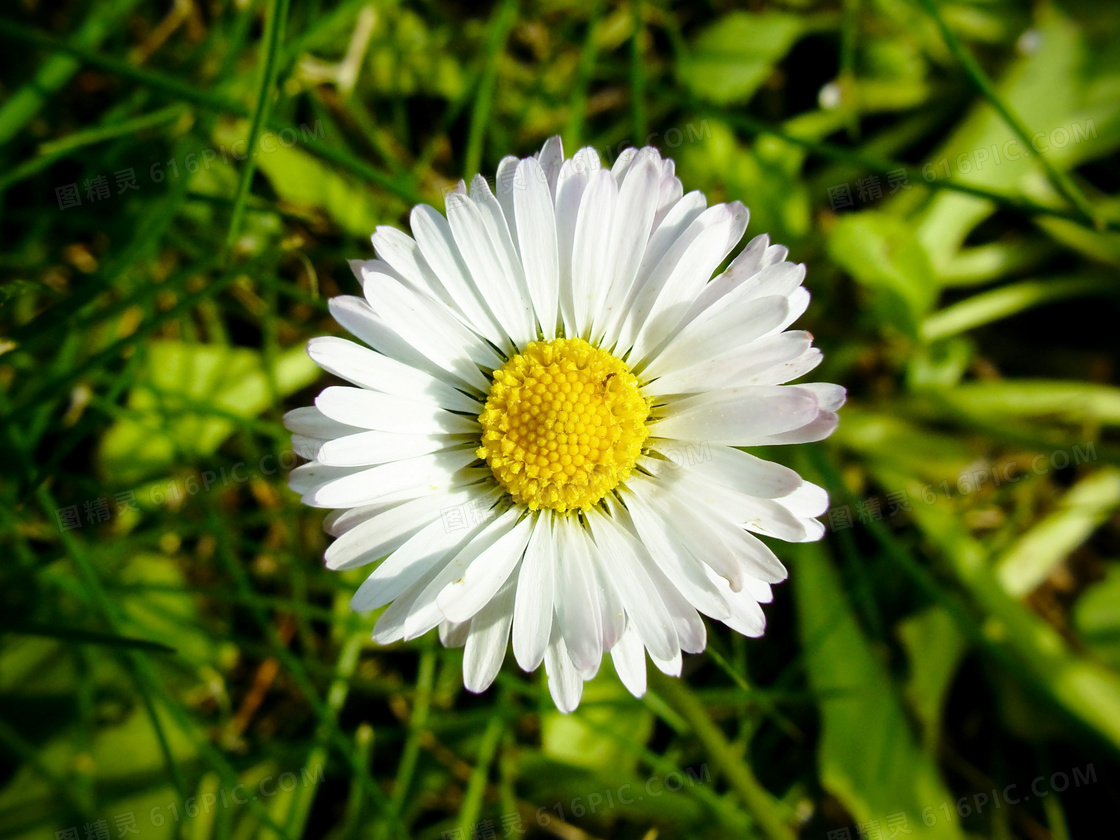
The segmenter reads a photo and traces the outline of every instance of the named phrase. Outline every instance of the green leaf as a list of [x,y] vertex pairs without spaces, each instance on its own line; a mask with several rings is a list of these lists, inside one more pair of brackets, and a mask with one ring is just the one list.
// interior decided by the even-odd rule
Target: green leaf
[[[98,463],[101,472],[119,484],[130,484],[169,468],[176,459],[210,455],[235,431],[237,418],[253,418],[273,402],[261,354],[253,349],[158,340],[149,345],[145,362],[126,403],[130,413],[109,427],[99,446]],[[300,346],[279,355],[273,374],[280,397],[312,383],[319,371]]]
[[841,216],[829,239],[828,252],[832,259],[868,290],[870,307],[882,325],[894,328],[913,338],[918,337],[922,320],[936,302],[939,286],[925,251],[916,238],[911,225],[901,218],[873,211]]
[[1120,424],[1120,388],[1072,381],[1019,380],[967,383],[940,393],[939,397],[963,413],[983,417],[1045,419],[1076,424],[1099,424],[1113,426]]
[[[53,786],[29,765],[22,765],[0,793],[0,831],[5,837],[52,838],[56,832],[98,818],[107,819],[110,831],[115,831],[114,815],[133,812],[142,837],[156,839],[177,837],[177,824],[166,807],[178,797],[173,787],[167,783],[163,756],[156,739],[152,737],[150,720],[142,709],[134,709],[122,723],[99,728],[88,743],[75,738],[74,731],[66,731],[44,744],[38,753],[39,763],[58,778],[79,784],[78,777],[94,773],[98,781],[98,811],[83,818],[60,807],[60,798]],[[181,764],[197,757],[191,738],[172,726],[168,731],[171,752]],[[162,818],[149,819],[154,808],[160,808]]]
[[1023,596],[1037,588],[1072,551],[1083,543],[1120,505],[1120,470],[1105,468],[1079,482],[1062,499],[1058,508],[1036,524],[1011,546],[996,562],[996,574],[1002,586],[1012,595]]
[[[924,161],[926,176],[945,177],[1005,193],[1040,196],[1039,185],[1046,185],[1038,161],[1039,150],[1062,172],[1090,159],[1109,154],[1120,140],[1120,100],[1114,91],[1118,74],[1116,52],[1104,38],[1095,48],[1086,37],[1086,28],[1055,4],[1040,4],[1031,31],[1037,48],[1023,51],[1006,69],[995,85],[998,96],[1032,133],[1043,132],[1036,149],[1026,149],[1000,115],[980,98],[949,138]],[[933,197],[918,219],[917,233],[938,269],[949,266],[973,229],[996,210],[991,201],[944,191]]]
[[763,13],[733,12],[720,19],[699,34],[687,55],[683,56],[678,69],[679,78],[694,94],[720,104],[746,102],[771,73],[773,67],[805,32],[805,20],[797,16],[774,12]]
[[[1113,748],[1120,747],[1120,676],[1091,659],[1077,653],[1055,629],[1032,610],[1006,592],[993,575],[987,547],[972,537],[958,515],[949,507],[937,505],[914,505],[912,513],[915,522],[977,604],[988,616],[985,633],[998,642],[1021,670],[1026,686],[1035,688],[1047,695],[1072,718],[1094,731]],[[904,486],[903,477],[881,470],[877,478],[887,486]],[[910,492],[918,492],[917,486],[910,484]]]
[[945,479],[954,479],[977,458],[977,453],[961,438],[929,430],[887,413],[869,411],[850,404],[844,408],[843,419],[834,437],[835,441],[860,454],[870,462],[888,464],[894,469],[929,483],[936,483]]
[[908,617],[898,625],[898,632],[909,658],[910,672],[906,687],[906,698],[923,728],[923,743],[930,754],[935,754],[940,737],[942,708],[948,692],[967,647],[966,640],[947,611],[939,607],[931,607]]
[[811,225],[811,199],[801,173],[805,150],[777,138],[761,137],[750,147],[740,143],[728,124],[714,119],[705,119],[698,124],[690,122],[684,133],[685,144],[676,153],[678,168],[683,182],[708,191],[708,195],[725,201],[749,196],[750,231],[769,233],[772,242],[794,245],[806,235]]
[[807,658],[807,673],[820,710],[821,732],[818,759],[820,777],[825,788],[838,797],[856,821],[878,820],[885,826],[887,816],[905,812],[914,838],[962,838],[956,823],[940,820],[928,827],[920,817],[924,808],[950,799],[931,756],[918,744],[885,666],[858,625],[839,576],[820,544],[799,546],[794,583],[801,635]]
[[119,600],[129,628],[135,628],[134,633],[157,642],[174,645],[182,659],[198,665],[210,664],[218,660],[218,640],[199,623],[197,611],[192,594],[174,591],[187,588],[188,582],[176,558],[154,553],[140,553],[130,558],[119,574],[119,581],[123,586],[152,587],[149,591],[126,591]]
[[[263,135],[256,158],[257,169],[265,175],[280,198],[302,208],[325,213],[347,233],[364,238],[368,237],[379,224],[395,220],[394,210],[387,201],[364,187],[356,186],[353,180],[337,172],[295,145],[285,145],[279,132]],[[243,148],[249,125],[241,121],[216,130],[216,141],[239,150]]]
[[1073,623],[1082,639],[1094,653],[1116,670],[1120,671],[1120,564],[1112,563],[1104,579],[1094,584],[1085,591],[1075,604],[1073,612]]
[[613,672],[608,667],[595,679],[585,684],[581,707],[573,714],[562,714],[552,709],[541,714],[542,750],[549,757],[568,764],[596,771],[606,779],[616,774],[631,774],[637,763],[632,750],[618,740],[603,736],[603,731],[617,733],[621,739],[644,745],[652,733],[653,717],[647,709],[630,702],[630,696]]

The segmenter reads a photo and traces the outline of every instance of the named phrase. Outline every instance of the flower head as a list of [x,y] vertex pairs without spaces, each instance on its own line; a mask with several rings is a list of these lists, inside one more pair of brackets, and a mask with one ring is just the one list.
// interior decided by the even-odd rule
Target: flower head
[[378,642],[413,639],[437,627],[444,645],[464,645],[464,682],[478,692],[492,684],[511,642],[518,665],[530,672],[543,663],[558,708],[570,712],[608,652],[622,681],[638,697],[646,686],[646,652],[661,671],[679,676],[683,652],[699,653],[707,644],[703,614],[751,637],[763,634],[762,608],[787,570],[757,534],[793,542],[820,539],[827,495],[785,467],[759,458],[742,448],[820,440],[832,432],[845,391],[834,384],[788,384],[821,362],[808,333],[786,329],[808,306],[804,266],[786,262],[787,251],[761,235],[751,240],[720,275],[711,278],[745,233],[749,213],[739,201],[709,207],[700,191],[684,195],[672,163],[652,148],[627,149],[608,170],[590,147],[565,160],[558,137],[531,158],[505,157],[497,171],[497,195],[480,175],[447,195],[446,216],[423,204],[411,211],[412,236],[381,226],[371,237],[378,259],[351,263],[365,294],[331,299],[332,315],[363,344],[332,337],[312,339],[308,352],[321,367],[353,384],[326,388],[311,406],[285,416],[297,447],[315,457],[291,473],[290,485],[311,506],[333,508],[325,527],[336,538],[324,556],[332,570],[378,564],[351,601],[359,612],[385,607],[372,632]]

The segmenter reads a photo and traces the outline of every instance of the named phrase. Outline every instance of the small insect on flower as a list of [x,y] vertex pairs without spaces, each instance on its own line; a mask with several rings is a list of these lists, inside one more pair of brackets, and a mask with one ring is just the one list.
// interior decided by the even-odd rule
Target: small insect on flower
[[476,693],[491,686],[511,642],[516,663],[529,672],[544,663],[551,694],[559,710],[572,711],[608,652],[624,685],[637,697],[646,689],[646,653],[661,672],[679,676],[683,652],[698,653],[707,645],[702,613],[749,637],[762,635],[772,585],[786,578],[786,568],[757,534],[793,542],[820,539],[827,494],[786,467],[758,458],[742,448],[822,440],[833,431],[846,392],[833,383],[789,384],[822,361],[809,333],[787,329],[808,307],[804,266],[786,261],[787,249],[755,236],[720,275],[711,277],[746,232],[749,213],[739,201],[709,207],[702,192],[684,194],[673,164],[652,147],[626,150],[608,170],[590,147],[565,160],[559,138],[551,138],[533,158],[506,157],[498,167],[496,196],[481,175],[447,195],[446,216],[424,204],[411,211],[412,236],[382,226],[371,236],[378,259],[351,262],[365,295],[334,297],[330,312],[362,345],[336,336],[311,339],[308,353],[324,369],[353,384],[325,388],[314,404],[285,415],[296,449],[316,456],[292,472],[289,485],[310,505],[329,509],[326,565],[335,570],[377,564],[351,602],[360,613],[385,607],[372,631],[378,643],[415,639],[436,627],[445,646],[464,646],[464,684]]

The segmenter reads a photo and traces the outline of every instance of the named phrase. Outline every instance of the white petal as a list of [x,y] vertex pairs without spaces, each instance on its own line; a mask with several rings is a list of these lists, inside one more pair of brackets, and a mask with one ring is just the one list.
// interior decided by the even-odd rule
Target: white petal
[[516,193],[524,189],[525,185],[524,181],[517,178],[517,172],[520,161],[516,156],[509,155],[503,158],[499,163],[496,174],[495,195],[499,203],[515,249],[519,258],[521,257],[520,236],[518,228],[519,224],[515,206]]
[[520,249],[529,291],[545,339],[555,338],[559,306],[559,263],[555,211],[546,175],[537,161],[529,157],[518,165],[517,176],[525,185],[514,191],[513,202],[517,218]]
[[[598,169],[591,174],[581,199],[573,244],[572,278],[573,311],[577,335],[586,338],[590,336],[593,318],[603,297],[611,285],[614,267],[610,260],[612,247],[612,228],[618,195],[617,186],[609,170]],[[569,642],[569,654],[575,657]]]
[[422,576],[391,602],[375,623],[372,636],[374,641],[379,644],[388,644],[401,640],[404,636],[405,625],[420,597],[438,573],[441,567],[438,563],[434,563]]
[[354,296],[345,295],[331,298],[328,303],[331,314],[342,327],[363,342],[384,355],[410,366],[437,376],[444,375],[442,369],[422,354],[404,338],[394,330],[376,313],[365,299]]
[[572,261],[577,224],[582,196],[588,182],[591,172],[599,168],[599,159],[593,150],[581,149],[572,159],[564,161],[560,168],[554,192],[555,200],[559,271],[560,310],[566,334],[573,336],[578,334],[574,311]]
[[465,689],[477,693],[484,691],[493,683],[505,657],[509,639],[515,587],[511,581],[502,587],[498,594],[471,619],[469,635],[465,644],[463,672]]
[[[681,469],[692,472],[702,481],[713,482],[745,494],[762,498],[775,498],[787,496],[803,484],[801,477],[793,470],[779,464],[759,458],[734,448],[717,445],[684,450],[673,442],[655,440],[650,442],[651,449],[662,454],[669,461],[658,464],[654,476],[666,470],[673,471]],[[650,469],[649,461],[644,464]]]
[[[621,151],[611,167],[611,174],[620,188],[638,153],[637,149],[633,147],[628,147]],[[660,166],[657,171],[660,173]]]
[[691,653],[701,653],[706,645],[706,631],[705,626],[697,611],[663,573],[654,565],[649,565],[647,571],[665,606],[672,620],[680,650]]
[[[742,236],[750,214],[740,202],[733,202],[723,208],[726,217],[699,231],[690,243],[688,231],[680,241],[689,243],[679,252],[680,243],[675,243],[647,283],[647,290],[657,290],[648,306],[644,295],[638,295],[634,319],[642,318],[636,329],[632,358],[638,362],[655,350],[671,335],[715,270]],[[663,283],[660,279],[662,272],[668,273]],[[680,257],[674,266],[673,259],[679,253]],[[693,226],[701,225],[703,215]]]
[[342,423],[367,429],[404,434],[477,434],[480,428],[476,418],[449,412],[429,402],[420,402],[393,395],[344,386],[332,386],[325,389],[316,399],[316,405],[325,415]]
[[612,281],[601,296],[602,303],[592,335],[596,341],[602,341],[605,336],[616,336],[619,324],[626,312],[625,305],[633,289],[652,229],[658,187],[659,167],[654,154],[639,154],[621,186],[611,236],[614,252]]
[[586,675],[597,670],[603,653],[601,619],[595,573],[592,566],[591,547],[587,536],[581,525],[565,516],[556,518],[556,532],[559,539],[559,553],[555,567],[555,609],[558,625],[563,635],[568,654],[577,670]]
[[805,425],[790,431],[759,436],[743,442],[743,445],[757,446],[780,445],[814,442],[827,438],[837,427],[839,420],[838,415],[833,412],[821,411],[818,416]]
[[438,627],[439,636],[441,644],[447,648],[461,648],[465,646],[470,629],[470,622],[455,622],[441,621]]
[[746,445],[761,436],[787,432],[801,427],[812,420],[819,412],[815,395],[796,386],[764,386],[759,387],[724,389],[676,401],[665,407],[665,418],[650,424],[650,434],[661,437],[735,445]]
[[529,341],[536,338],[536,326],[532,303],[521,260],[514,239],[514,229],[508,224],[501,206],[486,181],[480,174],[471,180],[470,196],[480,211],[492,241],[498,249],[498,254],[504,269],[512,279],[514,301],[519,313],[530,325]]
[[614,647],[620,638],[626,627],[626,613],[621,596],[601,567],[603,562],[610,562],[610,558],[605,558],[593,547],[593,566],[596,576],[596,587],[600,609],[602,634],[601,639],[602,650],[607,651]]
[[557,180],[564,161],[564,153],[561,139],[558,135],[549,138],[542,147],[541,151],[534,156],[548,180],[551,195],[555,201],[557,190]]
[[804,281],[805,267],[799,264],[783,263],[757,269],[758,260],[764,248],[756,247],[753,254],[749,245],[731,264],[728,269],[708,284],[696,298],[684,320],[686,324],[711,307],[719,305],[735,305],[745,301],[773,295],[788,297]]
[[395,507],[397,503],[389,503],[379,502],[374,504],[330,511],[324,518],[324,531],[330,535],[337,537],[357,526],[371,517]]
[[671,248],[705,211],[706,199],[701,191],[693,191],[674,203],[661,221],[655,216],[653,232],[649,239],[634,282],[620,318],[608,331],[604,339],[608,346],[618,344],[621,348],[630,349],[638,325],[631,316],[632,310],[639,295],[643,293],[651,277]]
[[[414,239],[396,228],[386,225],[381,225],[376,228],[371,240],[377,255],[408,283],[414,291],[422,293],[442,302],[458,315],[457,308],[452,299],[424,258],[418,245]],[[367,265],[362,272],[363,276],[373,268]]]
[[671,211],[680,201],[684,195],[682,183],[679,178],[674,177],[672,173],[672,160],[663,161],[663,170],[661,178],[656,211],[653,224],[654,230],[658,229]]
[[592,510],[587,517],[603,557],[600,568],[621,596],[629,621],[635,626],[643,642],[652,655],[670,659],[679,648],[673,623],[656,587],[645,570],[652,562],[643,546],[626,533],[608,516],[597,510]]
[[729,387],[782,384],[813,368],[820,360],[821,352],[811,347],[812,335],[803,331],[788,331],[766,336],[745,346],[738,346],[711,359],[667,372],[642,388],[643,393],[650,396],[704,392]]
[[[763,365],[764,358],[756,357],[756,363],[749,368],[740,372],[732,379],[727,382],[727,386],[742,385],[770,385],[785,384],[804,375],[817,367],[823,360],[823,355],[819,349],[810,347],[796,357],[773,364]],[[800,333],[788,331],[768,338],[779,338],[787,336],[795,336]]]
[[445,618],[456,620],[444,614],[439,605],[438,598],[448,585],[461,579],[469,566],[516,526],[523,513],[521,509],[512,507],[491,520],[481,531],[473,532],[470,539],[441,567],[439,572],[419,595],[405,624],[405,638],[409,640],[416,638],[434,627]]
[[463,575],[449,583],[437,597],[437,604],[446,618],[453,621],[464,621],[470,618],[492,599],[521,560],[536,518],[531,515],[523,518],[476,557],[458,558],[452,561],[452,566],[459,564],[463,566]]
[[414,346],[437,366],[486,393],[490,383],[478,368],[482,366],[493,369],[501,366],[502,360],[484,340],[457,320],[444,304],[410,290],[399,282],[385,275],[366,273],[364,288],[367,299],[375,310],[390,327]]
[[291,447],[293,452],[300,457],[309,460],[314,460],[318,458],[318,454],[324,441],[323,439],[315,438],[297,434],[293,434],[291,440]]
[[512,345],[507,334],[482,296],[482,290],[474,283],[469,270],[459,250],[447,219],[435,208],[425,205],[416,205],[410,216],[411,229],[426,260],[462,313],[466,323],[505,353],[512,351]]
[[441,435],[409,434],[388,433],[374,430],[355,433],[324,442],[319,448],[316,457],[323,463],[330,466],[368,466],[415,457],[440,450],[465,441]]
[[531,672],[539,666],[545,654],[553,622],[554,608],[554,570],[556,562],[556,544],[552,529],[551,516],[540,516],[526,549],[519,575],[514,611],[513,644],[515,659],[523,670]]
[[683,666],[681,650],[678,648],[672,657],[665,659],[661,659],[650,654],[651,660],[657,668],[668,676],[679,677]]
[[332,480],[304,494],[303,501],[311,506],[333,508],[351,507],[368,504],[395,492],[423,488],[426,492],[451,489],[455,473],[475,459],[473,448],[462,450],[447,450],[410,459],[383,464]]
[[794,514],[799,516],[813,518],[823,515],[828,509],[829,499],[827,491],[823,488],[810,482],[803,481],[797,489],[779,500],[781,504],[791,510]]
[[803,287],[799,287],[790,294],[788,299],[790,308],[787,317],[784,321],[774,332],[779,332],[787,328],[803,314],[807,308],[810,301],[810,294],[808,290]]
[[[687,599],[692,605],[705,614],[717,619],[725,618],[729,614],[729,610],[718,590],[712,583],[705,564],[694,556],[687,543],[678,540],[667,523],[645,500],[642,494],[628,489],[624,494],[628,507],[628,512],[633,518],[632,529],[651,556],[657,567]],[[616,519],[621,518],[627,511],[620,506],[611,504],[611,510]]]
[[302,495],[337,479],[356,474],[361,471],[363,467],[330,467],[316,461],[295,468],[289,473],[288,480],[289,488],[294,492]]
[[452,493],[424,496],[392,507],[369,518],[345,532],[328,547],[324,555],[327,568],[334,570],[354,568],[377,560],[393,552],[420,530],[441,517],[441,511],[466,504],[482,495],[474,489]]
[[341,423],[326,416],[317,407],[311,406],[295,408],[283,415],[283,423],[288,430],[294,433],[321,440],[328,440],[335,437],[352,434],[360,431],[359,427],[355,427],[348,424]]
[[645,657],[645,649],[637,632],[632,625],[627,627],[619,641],[611,651],[612,661],[619,677],[625,687],[636,697],[643,697],[647,688],[647,681]]
[[745,346],[764,336],[785,320],[789,309],[788,299],[780,296],[771,296],[742,306],[721,308],[718,312],[712,307],[679,332],[644,366],[638,363],[633,366],[645,377],[653,378],[664,374],[686,369],[700,362],[718,358],[738,349],[746,357]]
[[563,713],[570,713],[578,707],[583,687],[583,680],[568,655],[563,637],[558,628],[554,626],[550,643],[546,652],[544,663],[548,679],[549,691],[559,711]]
[[361,387],[434,403],[448,409],[477,414],[483,408],[477,400],[424,372],[342,338],[334,337],[318,337],[308,341],[308,355],[322,368]]
[[522,347],[536,336],[530,301],[522,299],[504,244],[496,240],[499,231],[490,232],[491,221],[483,211],[469,196],[452,192],[447,197],[448,220],[458,248],[482,297],[492,309],[500,325],[516,346]]
[[814,383],[804,383],[798,386],[812,391],[817,397],[818,403],[823,411],[835,412],[844,405],[846,398],[846,389],[842,386],[832,383],[816,382]]
[[452,552],[472,538],[472,531],[448,529],[441,518],[427,524],[395,550],[370,574],[351,599],[351,609],[357,612],[367,612],[395,601],[435,568],[442,568],[441,562]]

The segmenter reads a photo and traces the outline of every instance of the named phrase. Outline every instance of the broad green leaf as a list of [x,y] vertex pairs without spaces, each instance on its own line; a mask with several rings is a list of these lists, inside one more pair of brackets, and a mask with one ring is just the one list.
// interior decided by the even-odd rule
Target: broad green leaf
[[[1072,718],[1094,731],[1114,748],[1120,748],[1120,676],[1090,659],[1075,652],[1061,635],[1043,619],[1004,590],[995,577],[986,548],[967,531],[962,518],[945,505],[914,505],[912,515],[922,532],[978,606],[989,617],[984,631],[1002,645],[1034,689],[1049,697]],[[884,486],[906,486],[906,479],[885,469],[876,474]],[[908,488],[911,492],[920,492],[912,482]]]
[[[1037,163],[1038,154],[1045,154],[1060,171],[1109,153],[1120,143],[1120,98],[1115,94],[1120,71],[1116,50],[1104,39],[1094,45],[1087,40],[1082,22],[1070,19],[1059,5],[1043,4],[1035,6],[1037,17],[1032,27],[1032,49],[1023,50],[997,81],[997,93],[1034,136],[1042,132],[1035,149],[1026,149],[999,115],[981,97],[945,143],[928,156],[928,176],[947,177],[1003,192],[1038,195],[1031,183],[1046,184]],[[971,231],[996,209],[990,201],[944,190],[934,196],[920,217],[916,231],[936,267],[949,266]]]
[[955,478],[976,459],[977,453],[961,438],[925,429],[896,416],[881,412],[873,412],[850,404],[843,409],[843,420],[834,436],[833,441],[859,453],[871,462],[884,463],[905,474],[914,476],[924,482],[933,483]]
[[1083,593],[1074,606],[1073,621],[1079,635],[1094,653],[1116,670],[1120,672],[1120,564],[1112,563],[1104,579],[1092,585]]
[[921,335],[928,341],[950,337],[974,328],[1009,317],[1056,300],[1096,295],[1113,296],[1116,291],[1116,278],[1110,275],[1086,274],[1079,276],[1065,276],[1055,279],[1023,281],[983,292],[944,308],[926,318],[921,327]]
[[[711,200],[732,200],[746,198],[751,214],[747,236],[767,231],[773,241],[793,246],[809,232],[811,220],[811,200],[801,174],[804,151],[776,138],[760,138],[750,147],[741,144],[726,124],[714,119],[706,119],[698,123],[690,122],[682,136],[686,141],[676,154],[681,180],[695,188],[706,189]],[[828,115],[827,124],[834,127],[834,115]]]
[[1082,480],[1063,497],[1058,508],[1036,524],[1007,550],[996,562],[996,574],[1002,586],[1012,595],[1025,596],[1046,580],[1052,570],[1063,562],[1073,550],[1085,542],[1089,537],[1120,505],[1120,470],[1105,468]]
[[[347,233],[364,238],[368,237],[378,225],[395,219],[394,212],[384,199],[322,163],[318,159],[299,148],[298,138],[294,145],[288,137],[266,131],[256,153],[257,168],[265,175],[280,198],[302,208],[325,213]],[[242,149],[248,130],[247,122],[241,121],[218,129],[215,133],[217,141],[236,150]]]
[[938,284],[925,251],[916,238],[911,225],[901,218],[874,211],[842,215],[828,240],[829,256],[868,290],[868,304],[882,325],[893,328],[913,338],[918,336],[922,319],[932,308],[938,296]]
[[1112,426],[1120,424],[1120,388],[1072,381],[1016,380],[1002,380],[966,383],[940,393],[939,397],[963,413],[992,418],[1024,418],[1082,424],[1098,424]]
[[771,73],[774,66],[805,32],[805,23],[802,17],[776,12],[761,13],[731,12],[702,31],[693,43],[687,55],[682,57],[678,70],[681,81],[697,95],[720,104],[746,102]]
[[[162,809],[177,798],[173,788],[167,784],[164,757],[152,732],[150,719],[142,708],[137,707],[120,723],[98,729],[87,747],[75,738],[73,732],[66,732],[52,739],[38,751],[39,763],[63,780],[82,772],[93,772],[98,780],[98,798],[101,806],[93,818],[107,819],[111,833],[115,833],[114,815],[134,811],[141,837],[157,840],[176,836],[177,824],[164,809],[162,813],[163,820],[150,820],[150,812],[155,807]],[[3,836],[49,837],[76,824],[80,830],[85,821],[72,814],[67,817],[54,788],[29,765],[23,765],[0,792],[0,828],[6,829]],[[176,727],[165,727],[171,753],[180,764],[195,760],[196,751],[192,741]]]
[[199,624],[194,598],[191,594],[173,591],[187,586],[188,582],[182,570],[182,563],[169,556],[153,553],[138,553],[119,571],[119,582],[125,586],[152,586],[171,591],[127,591],[119,598],[129,634],[174,646],[179,656],[189,662],[199,666],[217,661],[217,638]]
[[908,386],[913,392],[931,389],[940,390],[958,385],[965,375],[976,354],[976,350],[972,342],[967,338],[957,336],[943,340],[930,342],[919,347],[909,361],[906,372]]
[[935,754],[940,739],[942,710],[947,694],[967,647],[965,639],[951,616],[941,607],[931,607],[909,616],[898,625],[898,632],[908,655],[910,670],[906,688],[906,698],[922,726],[924,746],[931,754]]
[[802,642],[805,650],[808,678],[820,709],[821,731],[817,757],[821,781],[859,823],[874,820],[885,826],[887,816],[905,812],[914,838],[962,838],[956,822],[940,821],[927,827],[919,815],[932,803],[947,801],[950,797],[933,760],[916,739],[886,667],[860,629],[844,591],[840,577],[820,544],[800,545],[793,579]]
[[[237,418],[252,419],[271,404],[271,395],[261,353],[253,349],[158,340],[149,344],[145,363],[126,401],[129,413],[110,427],[101,441],[97,459],[100,470],[118,484],[127,485],[165,470],[178,458],[192,458],[211,454],[235,431]],[[319,371],[301,346],[280,353],[273,372],[279,396],[287,395],[313,382]]]
[[631,697],[610,668],[604,668],[599,677],[585,684],[581,707],[574,714],[562,714],[554,710],[547,711],[541,715],[542,749],[545,754],[556,760],[595,771],[607,778],[613,773],[631,773],[636,765],[633,749],[601,733],[605,729],[630,742],[644,745],[652,732],[653,716],[646,708],[628,702]]

